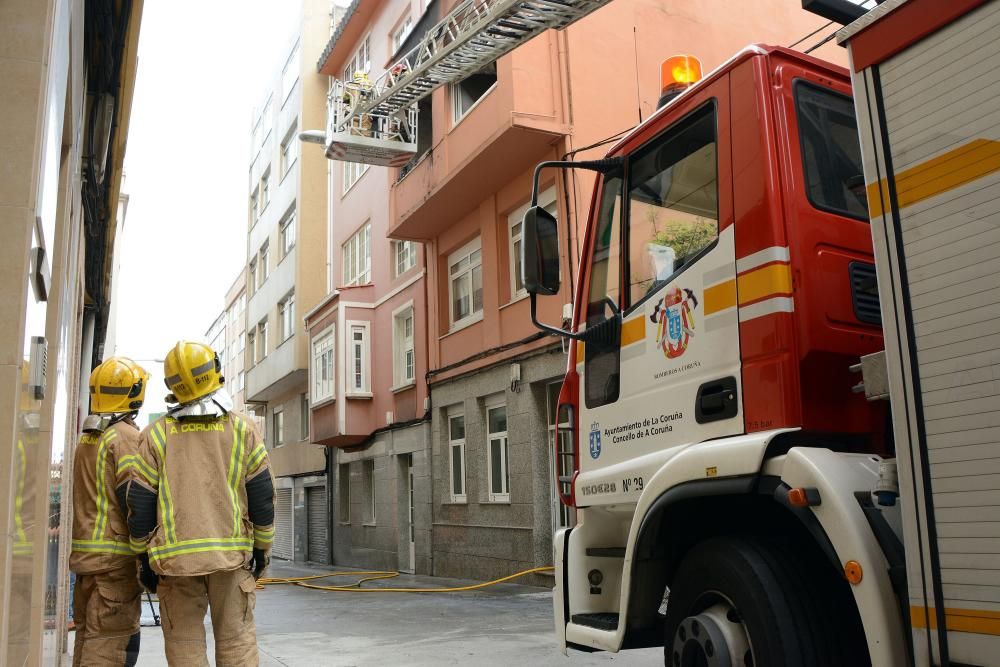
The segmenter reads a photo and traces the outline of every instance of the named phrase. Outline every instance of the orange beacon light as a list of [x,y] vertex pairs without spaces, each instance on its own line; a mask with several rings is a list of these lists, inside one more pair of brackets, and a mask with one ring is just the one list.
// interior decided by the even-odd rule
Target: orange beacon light
[[661,69],[661,95],[656,108],[660,108],[679,94],[702,78],[702,67],[699,59],[689,55],[675,55],[662,62]]

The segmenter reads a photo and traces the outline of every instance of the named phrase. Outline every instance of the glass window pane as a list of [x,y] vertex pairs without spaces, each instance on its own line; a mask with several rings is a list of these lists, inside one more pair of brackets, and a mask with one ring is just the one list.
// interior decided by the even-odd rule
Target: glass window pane
[[519,239],[514,242],[512,251],[513,255],[514,273],[514,283],[515,291],[518,292],[523,289],[521,266],[521,241]]
[[806,189],[809,200],[816,207],[868,221],[866,196],[854,108],[851,98],[832,91],[800,83],[795,84],[795,93]]
[[490,492],[496,494],[504,493],[502,462],[503,438],[490,439],[490,460],[491,464],[490,477]]
[[679,124],[637,155],[630,163],[629,190],[629,302],[629,306],[663,286],[672,275],[689,263],[718,237],[718,194],[714,107],[707,106]]
[[488,410],[488,421],[489,433],[493,433],[506,432],[507,428],[506,407],[504,406],[499,406]]
[[464,495],[464,490],[462,468],[462,453],[460,445],[455,445],[451,447],[452,455],[452,459],[451,463],[452,469],[452,487],[454,495]]
[[472,312],[478,312],[482,310],[483,306],[483,300],[482,272],[481,267],[478,266],[472,269]]
[[458,321],[471,314],[471,303],[470,282],[469,277],[467,274],[453,280],[453,291],[454,295],[453,310],[453,320]]
[[602,188],[601,202],[599,206],[597,228],[590,279],[587,318],[587,325],[592,326],[603,321],[606,316],[606,306],[605,297],[609,296],[620,304],[619,289],[621,260],[620,253],[621,221],[621,190],[623,181],[620,174],[610,174],[605,177]]
[[460,415],[449,418],[450,440],[461,440],[465,438],[464,416]]

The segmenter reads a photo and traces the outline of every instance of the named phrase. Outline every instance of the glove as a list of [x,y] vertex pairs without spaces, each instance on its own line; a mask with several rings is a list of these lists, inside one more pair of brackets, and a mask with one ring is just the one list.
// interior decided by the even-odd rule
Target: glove
[[268,552],[262,549],[253,549],[252,557],[249,563],[250,568],[255,580],[259,579],[264,570],[268,567],[270,559]]
[[159,576],[151,568],[148,554],[144,553],[139,557],[139,579],[143,586],[151,593],[156,593],[159,579]]

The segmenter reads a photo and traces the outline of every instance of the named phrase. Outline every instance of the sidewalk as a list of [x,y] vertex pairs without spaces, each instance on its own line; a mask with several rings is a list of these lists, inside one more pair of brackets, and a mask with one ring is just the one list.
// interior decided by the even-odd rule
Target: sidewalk
[[[597,665],[645,665],[662,663],[662,648],[613,654],[571,652],[568,660],[555,648],[550,591],[544,589],[513,584],[504,584],[473,592],[420,594],[323,592],[292,586],[271,586],[258,593],[255,612],[262,667],[348,667],[374,665],[406,665],[423,666],[475,664],[500,667],[561,664],[570,667]],[[143,627],[139,667],[165,667],[162,630],[156,627]],[[438,587],[463,585],[475,582],[403,574],[388,581],[367,583],[364,587]],[[295,577],[330,571],[350,571],[341,567],[314,567],[275,561],[267,574],[271,577]],[[211,628],[206,627],[210,660],[214,666]],[[347,584],[352,579],[339,577],[328,581]],[[152,618],[144,600],[144,622]]]

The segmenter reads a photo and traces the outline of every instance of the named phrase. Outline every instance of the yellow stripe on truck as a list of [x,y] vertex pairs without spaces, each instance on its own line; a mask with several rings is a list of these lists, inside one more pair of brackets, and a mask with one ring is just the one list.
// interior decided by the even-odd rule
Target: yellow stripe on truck
[[741,306],[775,296],[791,296],[793,291],[790,264],[781,262],[770,264],[747,272],[737,277],[738,302]]
[[[1000,141],[980,138],[896,174],[895,178],[897,205],[901,209],[959,187],[1000,170]],[[883,202],[888,203],[888,189],[886,179],[867,185],[869,215],[873,219],[883,215]]]
[[[951,608],[945,608],[946,627],[948,631],[1000,636],[1000,612],[984,610],[974,610]],[[936,609],[917,606],[910,606],[911,623],[913,627],[936,629],[937,625]]]
[[645,317],[642,316],[626,321],[622,325],[619,344],[623,347],[641,341],[645,338]]
[[716,313],[736,306],[737,300],[736,279],[731,279],[724,282],[706,288],[704,292],[704,311],[706,317]]

